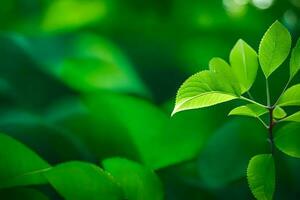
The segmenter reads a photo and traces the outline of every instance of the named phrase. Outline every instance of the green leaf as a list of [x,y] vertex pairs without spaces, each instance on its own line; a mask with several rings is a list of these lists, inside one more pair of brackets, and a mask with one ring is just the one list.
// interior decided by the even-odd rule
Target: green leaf
[[126,159],[118,158],[109,158],[102,162],[105,170],[109,172],[116,180],[120,184],[123,189],[126,199],[131,200],[163,200],[164,198],[163,190],[162,185],[158,177],[154,172],[139,164],[135,162]]
[[264,35],[261,41],[259,48],[259,61],[265,76],[267,78],[282,64],[287,57],[289,53],[291,45],[291,37],[289,32],[280,22],[276,21],[275,21],[267,31]]
[[94,22],[99,22],[107,13],[107,5],[102,1],[92,1],[70,0],[63,0],[59,1],[52,1],[52,2],[46,11],[42,24],[42,29],[45,31],[57,31],[72,30]]
[[300,122],[300,111],[297,112],[281,120],[282,121],[287,121],[296,122]]
[[230,56],[230,63],[232,67],[232,70],[238,79],[239,82],[243,93],[249,90],[254,82],[257,74],[258,65],[258,61],[257,54],[254,49],[247,44],[247,43],[240,39],[239,39],[231,51]]
[[261,126],[253,119],[236,118],[236,119],[231,120],[218,129],[212,136],[200,154],[198,160],[198,171],[200,178],[203,182],[202,185],[211,188],[222,188],[228,185],[228,184],[245,176],[245,173],[249,159],[253,156],[262,151],[266,150],[266,139],[264,135],[265,130],[263,126]]
[[293,49],[291,54],[290,63],[290,79],[292,79],[297,73],[300,69],[300,37],[297,42],[295,47]]
[[286,117],[287,113],[286,114],[285,110],[278,106],[277,105],[273,111],[274,118],[279,119]]
[[94,200],[103,199],[118,200],[122,200],[122,194],[121,190],[110,175],[105,172],[100,168],[97,165],[76,161],[60,164],[54,167],[50,170],[45,172],[44,174],[48,181],[56,190],[63,197],[68,200],[81,200],[85,199]]
[[28,185],[37,184],[43,184],[47,182],[44,178],[40,173],[41,172],[49,169],[50,168],[49,164],[42,159],[35,153],[31,150],[19,142],[8,136],[0,133],[0,188],[4,188],[14,186]]
[[229,81],[224,78],[221,73],[217,73],[210,71],[202,71],[192,76],[185,81],[182,85],[178,91],[176,99],[175,107],[172,113],[172,115],[178,112],[185,110],[201,108],[210,106],[235,99],[239,97],[240,95],[232,86]]
[[237,77],[236,77],[228,63],[224,60],[220,58],[216,57],[215,57],[211,59],[209,63],[209,70],[217,74],[221,75],[224,80],[229,83],[236,93],[240,94],[241,92],[240,84],[239,83]]
[[[289,123],[278,130],[274,139],[276,147],[283,152],[288,155],[293,157],[300,158],[300,134],[299,136],[300,128],[300,124],[298,123]],[[299,116],[299,112],[297,115]]]
[[257,105],[258,104],[249,104],[245,105],[237,107],[230,111],[231,112],[227,115],[240,115],[254,117],[256,118],[268,112],[268,110],[267,109]]
[[300,105],[300,84],[296,84],[298,85],[295,85],[286,90],[279,100],[278,102],[278,106],[296,106]]
[[273,158],[271,154],[260,154],[262,155],[257,155],[252,158],[251,159],[248,166],[247,173],[247,177],[249,186],[254,196],[259,200],[272,200],[273,195],[275,188],[275,167]]

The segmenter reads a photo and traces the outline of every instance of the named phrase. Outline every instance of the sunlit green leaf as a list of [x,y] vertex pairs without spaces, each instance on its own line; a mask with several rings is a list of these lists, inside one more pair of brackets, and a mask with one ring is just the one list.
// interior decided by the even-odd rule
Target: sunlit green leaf
[[254,117],[258,117],[268,112],[268,110],[267,109],[262,107],[255,104],[249,104],[245,105],[237,107],[230,111],[231,112],[227,115],[240,115]]
[[0,188],[8,187],[13,186],[27,185],[38,184],[42,184],[48,182],[44,178],[40,173],[41,172],[49,169],[50,165],[46,162],[35,153],[31,150],[19,142],[8,136],[0,133]]
[[224,80],[225,80],[229,83],[236,93],[240,94],[241,92],[241,88],[237,78],[233,72],[232,69],[226,61],[220,58],[216,57],[214,58],[212,58],[209,63],[209,67],[210,71],[211,71],[222,76]]
[[278,105],[281,106],[295,106],[300,105],[300,84],[297,84],[287,89],[281,97],[278,102]]
[[230,54],[230,63],[232,67],[232,70],[235,74],[238,79],[242,89],[242,92],[248,91],[251,87],[255,80],[257,72],[258,66],[258,61],[257,54],[247,43],[240,39],[235,45],[232,50]]
[[283,118],[288,114],[283,110],[285,109],[280,108],[282,107],[276,106],[274,110],[273,109],[273,114],[275,119],[279,119]]
[[267,31],[264,35],[261,41],[259,48],[259,61],[265,76],[267,78],[282,64],[287,57],[289,53],[291,45],[291,37],[289,32],[280,22],[276,21],[275,21]]
[[254,196],[259,200],[272,200],[274,191],[275,189],[275,167],[273,158],[271,154],[260,154],[262,155],[257,155],[252,158],[251,159],[248,166],[247,173],[247,177],[249,186]]
[[164,199],[164,197],[162,185],[158,177],[154,172],[139,164],[135,162],[126,159],[118,158],[109,158],[102,162],[104,169],[110,173],[121,186],[123,189],[126,199],[131,200],[160,200]]
[[[280,129],[277,132],[274,140],[277,148],[286,154],[290,156],[300,158],[300,134],[299,136],[300,128],[300,124],[298,123],[291,123],[286,125]],[[299,113],[297,114],[298,118],[296,119],[299,119]]]
[[296,44],[296,45],[293,49],[291,54],[290,65],[290,79],[294,77],[300,69],[300,38],[299,38]]
[[61,164],[54,167],[50,170],[45,172],[44,174],[46,178],[59,194],[61,194],[65,199],[72,200],[81,200],[85,199],[96,200],[100,199],[121,200],[122,198],[122,193],[116,182],[114,181],[112,176],[111,176],[105,172],[100,168],[93,164],[86,163],[77,161],[70,162]]
[[261,151],[265,150],[266,146],[264,131],[266,130],[253,119],[233,119],[224,125],[216,131],[200,154],[198,164],[199,175],[205,186],[212,188],[220,188],[224,187],[233,181],[244,177],[248,162],[251,157]]
[[229,81],[224,78],[221,74],[210,71],[202,71],[192,76],[185,81],[182,85],[178,91],[176,98],[176,102],[175,107],[172,114],[173,115],[178,112],[185,110],[201,108],[210,106],[235,99],[239,97],[240,93],[237,92],[232,86]]
[[297,112],[291,115],[286,117],[287,118],[285,118],[280,121],[289,121],[296,122],[300,122],[300,111]]

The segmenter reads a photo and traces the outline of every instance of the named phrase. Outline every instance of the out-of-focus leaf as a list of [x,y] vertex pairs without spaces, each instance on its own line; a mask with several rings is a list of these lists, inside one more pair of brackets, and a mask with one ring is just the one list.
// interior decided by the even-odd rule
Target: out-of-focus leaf
[[272,200],[273,195],[275,188],[275,167],[273,158],[271,154],[260,154],[262,155],[257,155],[252,158],[251,159],[248,166],[247,173],[247,177],[249,185],[250,188],[254,196],[259,200]]
[[232,50],[230,54],[230,63],[232,67],[232,70],[235,74],[237,78],[238,79],[242,89],[242,92],[245,92],[249,90],[254,82],[256,77],[258,66],[258,61],[257,54],[247,43],[240,39],[235,45]]
[[193,109],[201,108],[210,106],[235,99],[239,97],[240,93],[233,88],[229,81],[224,78],[221,74],[211,71],[202,71],[187,79],[182,85],[179,89],[176,98],[176,102],[175,107],[172,114],[173,115],[178,112],[186,110]]
[[291,54],[290,65],[290,79],[292,79],[297,73],[300,69],[300,37],[297,42],[295,47],[293,49]]
[[1,199],[8,200],[21,200],[19,199],[26,200],[48,200],[50,199],[41,192],[37,190],[29,188],[14,188],[12,189],[8,189],[2,190],[0,191],[0,195]]
[[[104,93],[100,95],[90,95],[85,98],[85,101],[89,111],[98,126],[109,125],[115,129],[108,130],[110,138],[118,138],[120,134],[122,135],[126,134],[127,138],[126,142],[130,141],[138,156],[139,160],[147,166],[153,169],[156,169],[168,166],[195,157],[197,153],[203,145],[204,136],[198,135],[200,131],[196,128],[195,124],[188,128],[182,125],[188,124],[188,121],[179,118],[174,121],[170,120],[169,116],[150,103],[138,98],[128,96],[109,93]],[[206,130],[208,129],[203,125],[202,127]],[[120,144],[125,143],[121,139]],[[206,131],[202,134],[208,135]],[[184,147],[185,151],[181,151]],[[205,118],[204,114],[202,117]]]
[[107,40],[96,35],[90,34],[81,34],[77,35],[68,35],[68,37],[44,37],[37,39],[30,39],[21,37],[22,42],[18,42],[32,57],[42,68],[64,82],[70,87],[81,92],[86,92],[97,91],[102,89],[130,93],[134,93],[142,95],[148,95],[148,91],[146,90],[144,85],[137,75],[127,57],[113,44]]
[[198,168],[200,179],[206,187],[215,188],[220,188],[225,186],[229,183],[245,176],[245,173],[249,159],[254,155],[265,149],[266,144],[264,132],[264,128],[255,121],[248,119],[244,120],[232,120],[216,131],[200,154],[198,164]]
[[300,122],[300,111],[297,112],[291,115],[286,117],[287,118],[285,118],[280,121],[287,121],[296,122]]
[[273,111],[274,118],[279,119],[284,118],[287,114],[285,111],[285,110],[278,106],[277,105]]
[[45,31],[62,31],[66,30],[79,28],[86,25],[96,22],[102,19],[106,16],[107,12],[107,5],[105,1],[101,0],[100,1],[92,0],[84,1],[86,0],[56,0],[52,1],[46,11],[44,18],[42,22],[42,29]]
[[299,133],[300,129],[300,124],[298,123],[291,123],[286,125],[277,131],[276,135],[274,140],[277,148],[286,154],[290,156],[300,158],[300,137]]
[[72,200],[81,200],[85,199],[96,200],[100,199],[121,200],[122,198],[122,194],[121,190],[111,176],[95,165],[87,163],[76,161],[65,163],[56,166],[49,170],[44,173],[44,175],[49,182],[65,199]]
[[268,112],[268,110],[267,109],[257,105],[258,104],[249,104],[245,105],[237,107],[230,111],[231,112],[227,115],[240,115],[254,117],[256,118]]
[[44,178],[40,173],[41,172],[49,169],[50,165],[31,150],[19,142],[8,136],[0,133],[0,188],[15,186],[37,184],[42,184],[48,182]]
[[[42,118],[42,116],[25,111],[21,110],[11,110],[7,112],[3,112],[0,116],[0,129],[5,132],[17,139],[21,141],[29,147],[35,150],[38,154],[51,163],[55,163],[60,162],[77,159],[90,159],[89,151],[88,153],[86,148],[79,139],[71,132],[64,130],[49,122]],[[63,112],[61,110],[56,112]]]
[[281,97],[278,102],[278,106],[295,106],[300,105],[300,84],[297,84],[287,89]]
[[261,41],[259,48],[259,61],[265,76],[267,78],[282,64],[287,57],[289,53],[291,46],[291,37],[289,32],[280,22],[276,21],[271,26],[264,35]]
[[123,189],[126,199],[131,200],[160,200],[164,199],[164,197],[162,185],[158,177],[154,172],[139,164],[135,162],[126,159],[120,158],[109,158],[102,162],[104,169],[110,173],[121,186]]

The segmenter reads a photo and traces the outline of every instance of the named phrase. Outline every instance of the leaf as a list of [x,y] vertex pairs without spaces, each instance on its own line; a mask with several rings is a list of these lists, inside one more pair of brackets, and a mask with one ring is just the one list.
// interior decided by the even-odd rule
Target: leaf
[[[288,155],[293,157],[300,158],[300,134],[299,136],[300,128],[300,124],[298,123],[289,123],[278,130],[274,139],[276,147],[283,152]],[[297,116],[299,116],[299,113],[297,113]]]
[[278,102],[278,106],[296,106],[300,105],[300,84],[297,84],[287,89],[281,97]]
[[258,104],[249,104],[245,105],[237,107],[230,111],[231,112],[227,115],[240,115],[254,117],[256,118],[268,112],[268,110],[267,109],[257,105]]
[[109,158],[102,162],[104,169],[110,173],[122,187],[125,195],[125,198],[129,200],[163,200],[164,198],[163,190],[162,185],[158,177],[154,172],[139,164],[135,162],[126,159],[120,158]]
[[59,0],[57,1],[53,1],[50,5],[46,11],[42,24],[42,29],[46,31],[57,31],[72,30],[78,28],[85,25],[97,22],[103,18],[107,14],[106,10],[107,5],[102,1],[93,1],[71,0]]
[[76,161],[60,164],[54,167],[50,170],[43,173],[49,182],[55,189],[63,197],[68,200],[80,200],[84,199],[95,200],[101,199],[120,200],[122,199],[122,193],[120,189],[111,176],[95,165],[83,162]]
[[255,156],[250,160],[247,171],[247,177],[249,186],[254,196],[259,200],[272,200],[273,195],[275,188],[275,167],[273,158],[271,154],[261,154]]
[[254,49],[247,44],[247,43],[240,39],[239,39],[231,51],[230,56],[230,62],[232,69],[233,72],[238,79],[239,82],[241,86],[242,92],[245,92],[249,90],[254,82],[257,74],[258,65],[258,61],[257,54]]
[[38,184],[43,184],[47,182],[44,178],[40,173],[40,172],[48,170],[50,165],[46,162],[35,153],[31,150],[19,142],[8,136],[0,133],[0,188],[5,188],[13,186],[29,185]]
[[239,97],[240,95],[232,86],[229,81],[224,78],[221,74],[210,71],[202,71],[187,79],[182,85],[179,89],[177,94],[176,99],[175,107],[172,113],[172,115],[178,112],[185,110],[201,108],[210,106],[235,99]]
[[228,185],[228,184],[245,176],[245,173],[249,159],[254,155],[266,149],[266,139],[264,135],[265,129],[261,126],[253,119],[243,119],[234,119],[225,124],[216,131],[211,137],[207,144],[201,152],[198,159],[198,171],[200,178],[203,182],[202,185],[211,188],[222,188]]
[[297,73],[300,69],[300,37],[297,42],[295,47],[293,49],[291,54],[290,63],[290,79],[292,79]]
[[[93,145],[93,152],[97,152],[97,156],[104,151],[106,156],[101,157],[102,159],[109,156],[126,156],[130,155],[130,159],[137,160],[152,169],[157,169],[172,165],[195,157],[206,140],[216,122],[199,123],[199,119],[205,120],[208,118],[215,119],[215,116],[206,116],[204,112],[198,114],[194,113],[179,115],[171,119],[168,115],[156,106],[140,98],[124,95],[109,93],[103,93],[96,95],[87,95],[84,99],[85,104],[90,112],[93,125],[89,127],[98,131],[90,132],[92,131],[82,127],[81,134],[95,143],[88,143]],[[77,131],[80,126],[80,121],[75,125],[73,125],[73,131]],[[102,152],[97,151],[97,149],[103,149]],[[101,141],[103,136],[106,142]],[[204,131],[199,135],[199,130]],[[103,145],[99,148],[99,143]],[[120,146],[123,151],[119,150]]]
[[297,112],[281,120],[282,121],[287,121],[296,122],[300,122],[300,111]]
[[274,110],[273,111],[274,118],[279,119],[283,118],[288,114],[283,110],[285,109],[280,108],[282,107],[276,106]]
[[224,80],[229,83],[236,93],[240,94],[241,93],[241,89],[237,78],[233,72],[231,68],[227,62],[220,58],[216,57],[215,57],[211,59],[209,63],[209,67],[210,71],[211,71],[222,76]]
[[280,22],[276,21],[275,21],[267,31],[264,35],[259,46],[259,53],[258,53],[260,64],[264,73],[265,77],[268,78],[284,61],[287,57],[289,53],[291,45],[291,37],[289,32]]

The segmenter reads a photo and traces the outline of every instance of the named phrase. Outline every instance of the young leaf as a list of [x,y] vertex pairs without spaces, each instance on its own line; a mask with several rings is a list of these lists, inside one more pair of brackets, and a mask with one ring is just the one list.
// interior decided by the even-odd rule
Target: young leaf
[[255,104],[249,104],[245,105],[237,107],[230,111],[231,112],[227,115],[241,115],[246,116],[255,117],[255,118],[260,116],[268,112],[268,110],[267,109],[262,107]]
[[44,178],[40,173],[41,172],[49,169],[50,165],[46,162],[35,153],[24,145],[10,137],[1,133],[0,135],[0,188],[4,188],[14,186],[28,185],[35,184],[42,184],[48,182]]
[[173,115],[178,112],[185,110],[201,108],[210,106],[235,99],[240,96],[234,89],[228,81],[220,74],[210,71],[202,71],[187,79],[179,89],[177,94],[175,107],[172,114]]
[[257,155],[252,158],[251,159],[248,166],[247,173],[247,177],[249,186],[254,196],[259,200],[272,200],[273,195],[275,188],[275,169],[274,162],[273,158],[271,154],[260,154],[262,155]]
[[291,54],[290,63],[290,79],[292,79],[297,73],[300,69],[300,37],[297,42],[295,47],[293,49]]
[[289,53],[291,45],[291,37],[289,32],[280,22],[276,21],[275,21],[267,31],[264,35],[261,41],[259,48],[259,61],[265,76],[267,78],[282,64],[287,57]]
[[135,162],[126,159],[118,158],[110,158],[103,161],[103,165],[105,170],[112,174],[116,180],[121,186],[123,189],[126,199],[131,200],[163,200],[164,198],[162,185],[157,175],[152,171],[146,168]]
[[281,120],[282,121],[287,121],[296,122],[300,122],[300,111],[297,112]]
[[230,63],[232,67],[232,70],[238,79],[243,93],[249,90],[255,80],[257,74],[258,64],[257,54],[247,43],[240,39],[239,39],[233,48],[230,54]]
[[233,72],[232,69],[226,61],[221,58],[215,57],[216,58],[212,58],[209,63],[209,70],[213,72],[220,75],[229,83],[236,93],[240,94],[241,92],[241,88],[239,82],[237,78]]
[[49,182],[65,199],[80,200],[86,199],[93,200],[103,199],[118,200],[122,200],[122,194],[121,190],[110,175],[109,175],[100,168],[95,165],[87,163],[76,161],[60,164],[54,167],[50,170],[44,173],[45,176]]
[[293,157],[300,158],[300,134],[299,136],[300,128],[300,124],[298,123],[290,123],[280,129],[278,131],[274,140],[277,148],[286,154]]
[[300,84],[296,84],[298,85],[295,85],[286,90],[279,100],[278,102],[278,106],[296,106],[300,105]]
[[286,117],[287,113],[282,108],[278,106],[277,105],[273,111],[273,114],[275,119],[280,119]]

